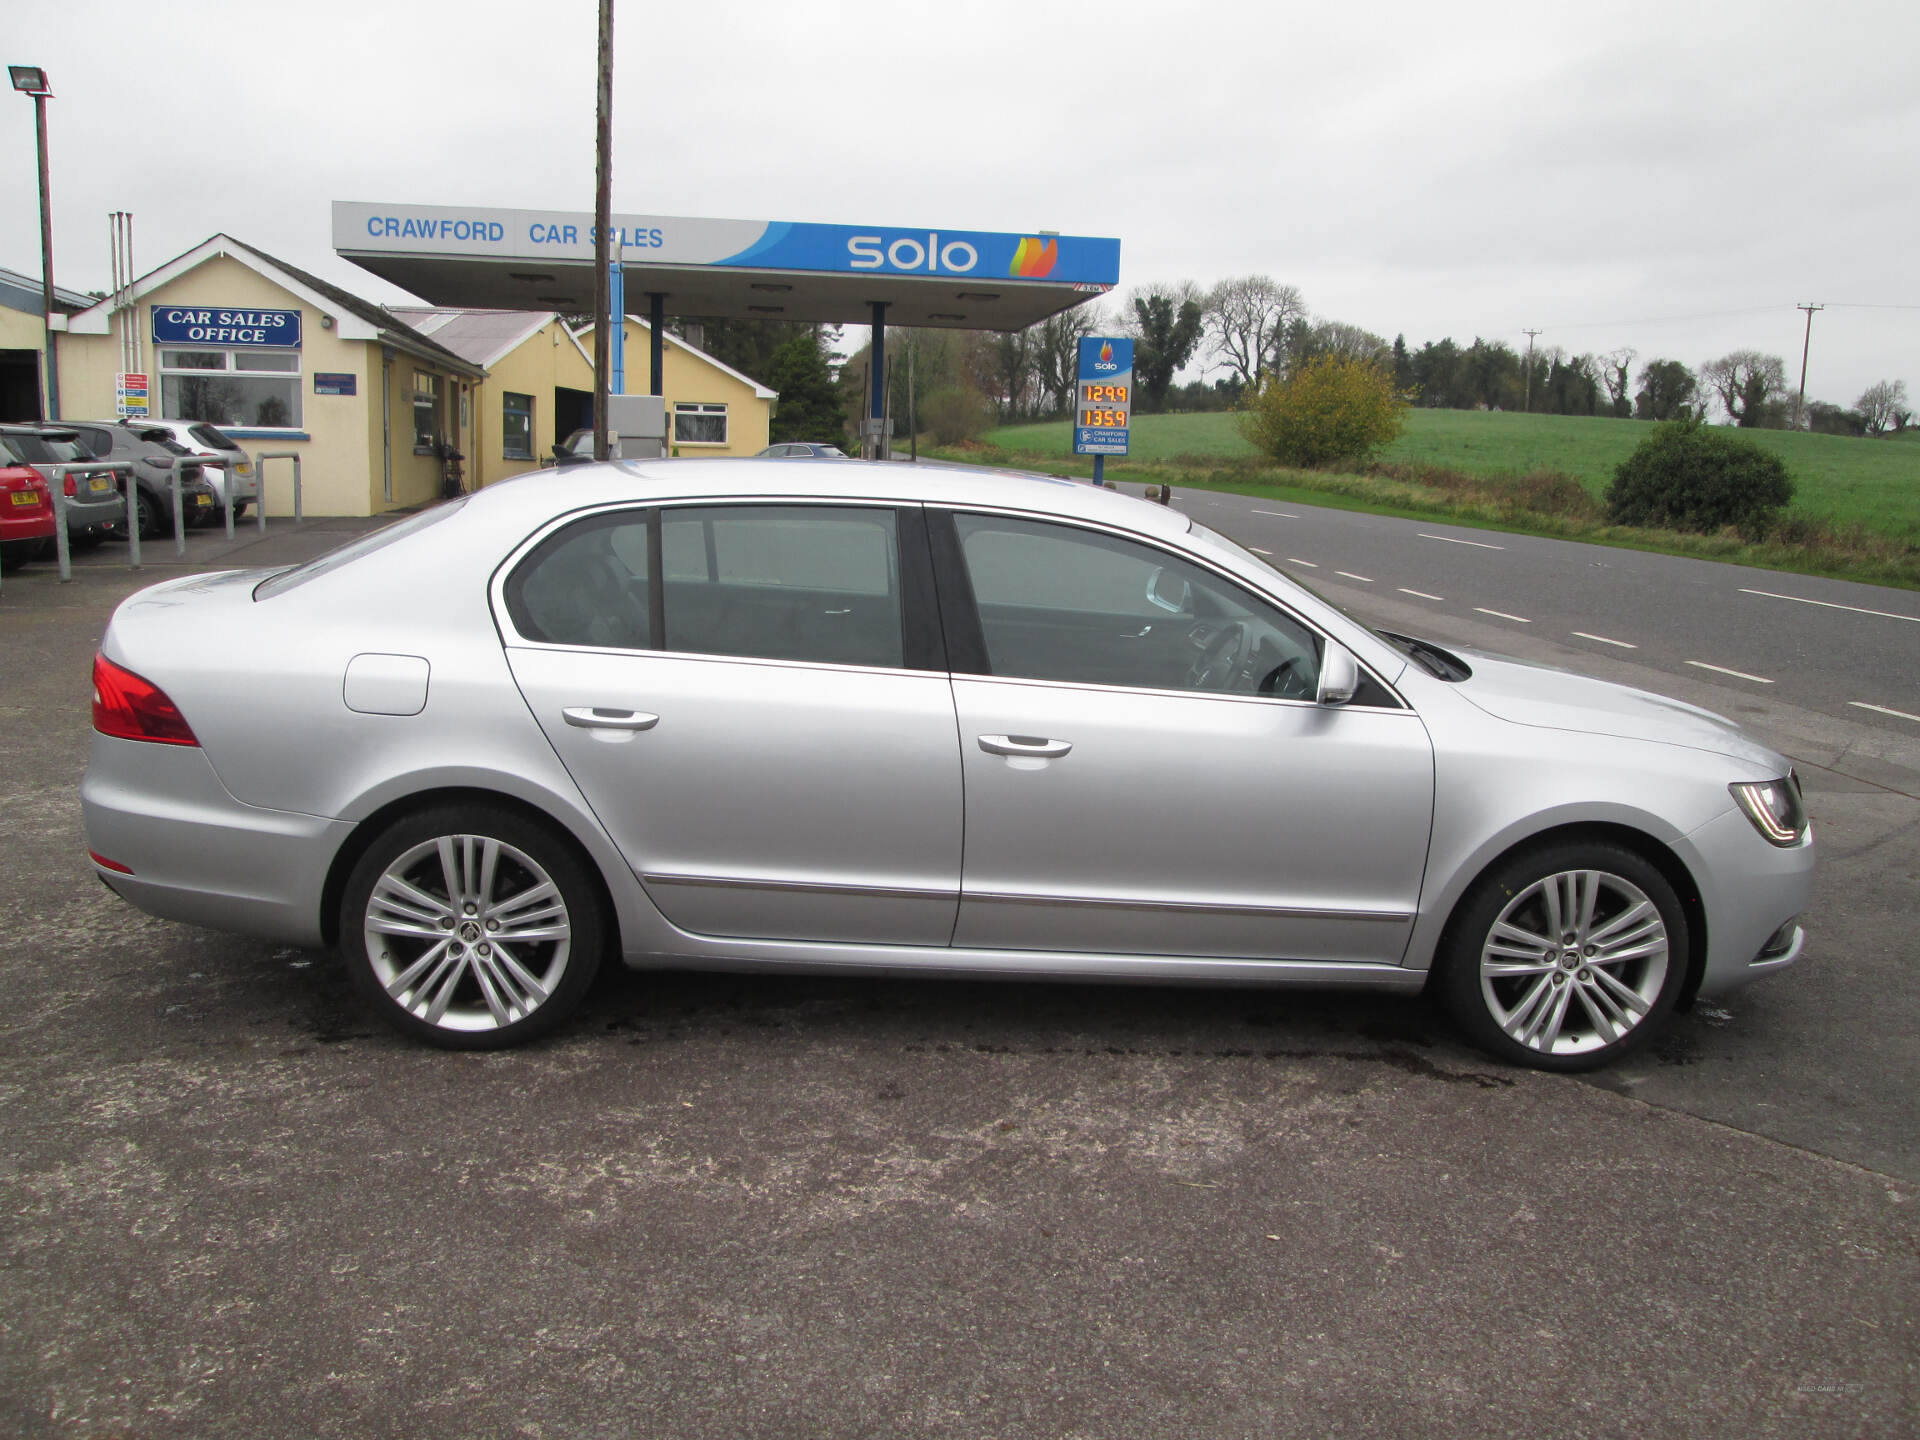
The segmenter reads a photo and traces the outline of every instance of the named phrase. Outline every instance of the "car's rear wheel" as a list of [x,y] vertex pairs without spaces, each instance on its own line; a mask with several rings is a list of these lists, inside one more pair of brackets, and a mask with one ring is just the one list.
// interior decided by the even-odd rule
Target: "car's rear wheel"
[[361,857],[344,890],[340,923],[341,946],[356,984],[389,1022],[410,1035],[447,1048],[477,1049],[510,1046],[553,1028],[577,1006],[598,968],[604,934],[597,893],[577,853],[546,826],[510,811],[483,805],[435,807],[400,820],[381,834]]
[[1589,1070],[1610,1063],[1643,1044],[1671,1012],[1688,970],[1689,938],[1684,911],[1671,885],[1651,863],[1630,850],[1603,842],[1577,842],[1528,848],[1500,863],[1477,883],[1457,911],[1441,957],[1441,993],[1459,1024],[1479,1046],[1515,1063],[1557,1071]]
[[148,491],[141,489],[137,497],[138,522],[140,538],[144,540],[155,539],[172,532],[170,504],[164,505]]

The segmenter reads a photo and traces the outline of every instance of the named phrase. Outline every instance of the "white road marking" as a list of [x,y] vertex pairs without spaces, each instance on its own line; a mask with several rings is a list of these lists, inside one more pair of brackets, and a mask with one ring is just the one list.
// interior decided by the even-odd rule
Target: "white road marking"
[[1437,535],[1417,531],[1418,538],[1424,538],[1451,543],[1495,550],[1504,550],[1506,546]]
[[1444,597],[1403,587],[1397,587],[1399,592],[1420,598],[1443,603]]
[[1480,607],[1474,607],[1478,612],[1520,623],[1532,623],[1530,619],[1507,613]]
[[1886,715],[1920,723],[1920,715],[1913,714],[1864,702],[1848,702],[1851,706]]
[[1884,618],[1903,620],[1913,623],[1920,623],[1920,616],[1915,616],[1811,599],[1802,597],[1744,588],[1739,592],[1769,598],[1775,598],[1827,608],[1831,608]]
[[1281,518],[1300,518],[1296,515],[1288,512],[1280,512],[1256,508],[1252,509],[1250,513],[1262,515],[1273,516]]
[[1636,644],[1587,632],[1572,632],[1577,638],[1582,638],[1623,648],[1633,649],[1638,648]]
[[1272,556],[1274,552],[1259,547],[1250,546],[1246,547],[1253,553],[1265,556]]
[[1374,583],[1371,578],[1356,574],[1352,572],[1340,571],[1337,570],[1335,574],[1364,583]]
[[1757,683],[1768,684],[1775,683],[1771,679],[1695,660],[1688,660],[1683,663],[1696,667]]
[[1317,562],[1311,562],[1293,557],[1287,557],[1287,563],[1302,566],[1306,568],[1318,568]]

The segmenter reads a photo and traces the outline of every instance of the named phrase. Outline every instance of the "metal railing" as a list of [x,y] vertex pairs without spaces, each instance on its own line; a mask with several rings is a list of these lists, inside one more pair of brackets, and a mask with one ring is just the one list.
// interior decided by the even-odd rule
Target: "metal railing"
[[293,517],[296,524],[301,523],[303,518],[301,467],[301,456],[297,451],[259,453],[254,456],[258,489],[258,524],[260,532],[264,534],[266,528],[267,490],[266,462],[270,460],[290,460],[293,466]]
[[[67,584],[72,578],[72,550],[67,526],[65,480],[73,472],[110,473],[120,477],[124,487],[129,569],[143,569],[138,482],[134,479],[132,462],[82,461],[31,465],[48,483],[55,515],[55,539],[60,581]],[[257,482],[257,527],[264,536],[267,526],[266,460],[290,460],[293,467],[293,518],[296,524],[303,522],[303,495],[301,457],[297,452],[267,452],[253,457]],[[170,467],[169,485],[175,554],[183,558],[186,553],[183,472],[188,467],[204,468],[205,456],[176,456]],[[234,500],[235,476],[230,470],[222,495],[226,539],[235,539]]]
[[132,466],[130,462],[110,462],[91,461],[38,464],[31,466],[48,482],[55,518],[55,542],[61,583],[70,583],[72,576],[71,547],[66,514],[65,480],[68,475],[77,472],[117,474],[123,478],[130,494],[136,488],[132,480]]

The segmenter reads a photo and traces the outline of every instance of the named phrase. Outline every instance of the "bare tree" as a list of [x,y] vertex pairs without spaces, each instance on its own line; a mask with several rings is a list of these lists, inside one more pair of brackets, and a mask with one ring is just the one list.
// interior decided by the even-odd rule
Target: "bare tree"
[[1860,415],[1869,436],[1879,436],[1891,430],[1904,428],[1911,415],[1905,380],[1887,381],[1883,380],[1868,387],[1857,400],[1854,409]]
[[1781,358],[1749,350],[1739,350],[1703,365],[1700,374],[1701,382],[1718,395],[1729,418],[1742,428],[1761,427],[1777,417],[1786,393],[1785,368]]
[[1048,318],[1032,328],[1035,338],[1034,362],[1038,383],[1052,412],[1065,412],[1072,408],[1077,375],[1079,340],[1100,334],[1106,322],[1104,314],[1098,305],[1078,306]]
[[1271,360],[1289,323],[1306,315],[1304,300],[1296,286],[1280,285],[1264,274],[1224,279],[1207,294],[1203,307],[1211,354],[1239,376],[1250,387],[1256,387]]
[[1359,326],[1333,320],[1322,320],[1313,326],[1309,343],[1315,356],[1335,356],[1384,365],[1391,364],[1391,345],[1384,338]]
[[1597,357],[1601,368],[1601,379],[1605,386],[1613,415],[1620,417],[1631,416],[1633,408],[1629,378],[1632,365],[1637,357],[1637,351],[1629,347],[1622,347]]

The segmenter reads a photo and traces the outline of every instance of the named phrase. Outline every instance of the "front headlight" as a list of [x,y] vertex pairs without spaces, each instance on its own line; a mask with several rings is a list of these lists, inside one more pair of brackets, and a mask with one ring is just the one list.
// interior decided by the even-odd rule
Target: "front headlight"
[[1807,831],[1807,819],[1797,775],[1791,769],[1785,777],[1769,781],[1734,783],[1728,787],[1739,806],[1763,837],[1773,845],[1785,848],[1799,843]]

